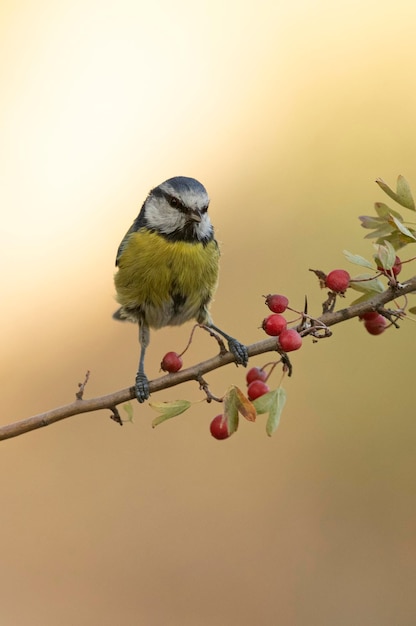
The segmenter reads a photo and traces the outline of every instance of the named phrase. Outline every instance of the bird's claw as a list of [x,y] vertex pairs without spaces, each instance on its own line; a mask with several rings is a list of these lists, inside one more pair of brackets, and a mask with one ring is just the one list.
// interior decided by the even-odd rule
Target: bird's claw
[[136,376],[135,389],[136,397],[139,403],[143,403],[148,399],[150,395],[149,384],[147,377],[144,373],[138,372]]
[[237,363],[246,367],[248,362],[248,352],[247,347],[239,342],[235,338],[231,338],[228,342],[229,351],[233,354]]

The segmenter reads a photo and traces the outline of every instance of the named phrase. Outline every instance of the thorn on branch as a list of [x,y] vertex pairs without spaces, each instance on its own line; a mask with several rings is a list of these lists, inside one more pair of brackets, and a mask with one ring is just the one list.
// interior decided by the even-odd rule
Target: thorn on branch
[[87,370],[83,383],[78,383],[79,390],[75,393],[77,400],[82,400],[85,388],[90,376],[90,370]]

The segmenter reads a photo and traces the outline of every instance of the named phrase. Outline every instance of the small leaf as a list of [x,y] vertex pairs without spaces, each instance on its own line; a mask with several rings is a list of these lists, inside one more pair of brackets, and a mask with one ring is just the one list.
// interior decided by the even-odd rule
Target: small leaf
[[413,240],[416,240],[416,239],[415,235],[396,218],[392,215],[391,219],[399,230],[401,231],[401,233]]
[[391,214],[392,215],[401,220],[403,220],[402,216],[396,211],[395,211],[385,204],[380,202],[377,202],[374,204],[375,210],[379,216],[379,217],[384,218],[389,218]]
[[412,314],[416,314],[416,306],[412,306],[414,307],[410,307],[408,310],[408,312]]
[[397,180],[397,192],[394,192],[383,180],[379,178],[375,181],[386,194],[399,204],[404,207],[415,211],[415,206],[409,186],[406,180],[403,176],[399,176]]
[[274,401],[274,397],[275,391],[271,391],[255,399],[252,404],[255,408],[258,415],[263,414],[269,412],[270,408]]
[[224,416],[227,422],[227,428],[230,435],[237,431],[239,419],[238,416],[238,400],[236,391],[236,387],[232,385],[227,391],[224,397]]
[[383,191],[391,198],[396,201],[397,201],[397,194],[382,180],[384,179],[378,178],[375,181]]
[[351,302],[351,305],[353,305],[368,301],[369,300],[373,297],[374,297],[374,292],[370,292],[363,294],[363,295],[356,299]]
[[269,416],[266,423],[266,432],[268,436],[272,436],[279,424],[282,411],[286,401],[286,391],[280,387],[273,392],[274,396],[274,401],[269,410]]
[[388,236],[384,236],[377,240],[377,243],[382,243],[386,240],[390,242],[396,251],[397,251],[405,246],[409,243],[413,243],[413,240],[409,241],[409,238],[404,235],[399,231],[395,230],[392,234]]
[[350,287],[357,291],[364,293],[368,293],[373,295],[376,293],[382,293],[384,290],[384,286],[382,282],[377,278],[372,278],[372,275],[368,274],[362,274],[351,279],[350,283]]
[[257,415],[256,410],[253,404],[243,393],[238,387],[235,387],[237,406],[238,411],[243,417],[249,421],[254,422]]
[[401,201],[399,203],[403,206],[411,210],[416,210],[415,204],[412,195],[409,184],[405,178],[401,175],[399,175],[397,181],[397,188],[396,186],[397,195]]
[[379,217],[369,216],[359,216],[359,220],[361,221],[361,225],[363,228],[370,229],[378,229],[381,225],[385,223],[385,219]]
[[123,408],[127,415],[127,420],[125,421],[132,422],[133,422],[133,407],[131,403],[129,402],[125,404],[124,403]]
[[167,402],[149,403],[149,406],[160,413],[162,414],[155,418],[152,422],[152,427],[155,427],[163,422],[176,416],[186,411],[190,407],[192,403],[186,400],[175,400],[177,401]]
[[384,223],[384,224],[364,237],[366,239],[381,238],[385,239],[395,231],[394,225],[390,223]]
[[395,250],[389,241],[385,240],[383,244],[376,245],[376,251],[375,260],[377,264],[382,266],[386,270],[390,270],[394,266],[395,262],[396,255]]
[[374,268],[374,265],[363,257],[359,255],[355,255],[344,249],[343,253],[347,260],[352,263],[361,266],[366,267],[372,269]]

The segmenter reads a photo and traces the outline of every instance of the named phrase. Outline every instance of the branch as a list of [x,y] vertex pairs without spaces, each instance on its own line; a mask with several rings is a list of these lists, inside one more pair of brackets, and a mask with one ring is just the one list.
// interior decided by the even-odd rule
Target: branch
[[[81,396],[87,381],[85,381],[76,395],[76,400],[67,405],[0,427],[0,440],[9,439],[51,424],[74,415],[105,409],[111,410],[113,418],[120,422],[116,406],[135,398],[134,386],[101,397],[85,400]],[[328,312],[316,319],[316,323],[328,327],[361,315],[369,311],[381,309],[384,305],[401,296],[416,291],[416,276],[396,287],[390,287],[383,292],[364,302],[347,307],[337,311]],[[168,374],[149,382],[151,394],[191,380],[197,381],[205,374],[216,369],[233,362],[234,358],[232,354],[228,352],[216,356],[203,362],[173,374]],[[249,357],[269,352],[276,351],[276,338],[271,337],[247,346]],[[300,334],[308,334],[311,329],[306,329]]]

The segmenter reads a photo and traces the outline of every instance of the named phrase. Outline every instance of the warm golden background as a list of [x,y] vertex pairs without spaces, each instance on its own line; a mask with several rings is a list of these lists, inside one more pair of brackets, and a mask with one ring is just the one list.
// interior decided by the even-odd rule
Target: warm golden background
[[[372,256],[356,218],[384,196],[372,181],[379,175],[392,184],[401,172],[416,189],[416,4],[412,1],[192,1],[5,0],[0,6],[0,64],[1,254],[2,266],[1,344],[2,424],[69,402],[88,367],[92,371],[87,397],[118,390],[133,383],[138,353],[135,327],[115,323],[112,278],[116,248],[151,187],[176,174],[195,176],[206,185],[211,197],[211,214],[223,249],[221,281],[213,310],[216,323],[250,344],[263,336],[258,327],[266,312],[261,294],[284,291],[299,308],[306,292],[315,313],[323,297],[307,268],[347,267],[342,248]],[[288,401],[280,429],[270,441],[265,435],[263,418],[255,425],[244,423],[234,438],[221,443],[210,438],[207,426],[219,407],[201,405],[153,431],[151,408],[137,406],[134,425],[116,426],[105,412],[75,417],[1,445],[1,523],[0,608],[2,626],[235,626],[409,625],[415,623],[416,426],[414,416],[414,371],[412,353],[416,328],[410,321],[380,337],[369,337],[355,321],[336,327],[334,337],[294,354],[295,377],[286,383]],[[156,377],[163,352],[184,347],[190,326],[154,334],[146,367]],[[244,371],[229,367],[208,377],[218,395],[231,383],[244,385]],[[199,336],[187,363],[210,356],[215,348],[207,337]],[[161,393],[158,399],[200,398],[195,384]]]

